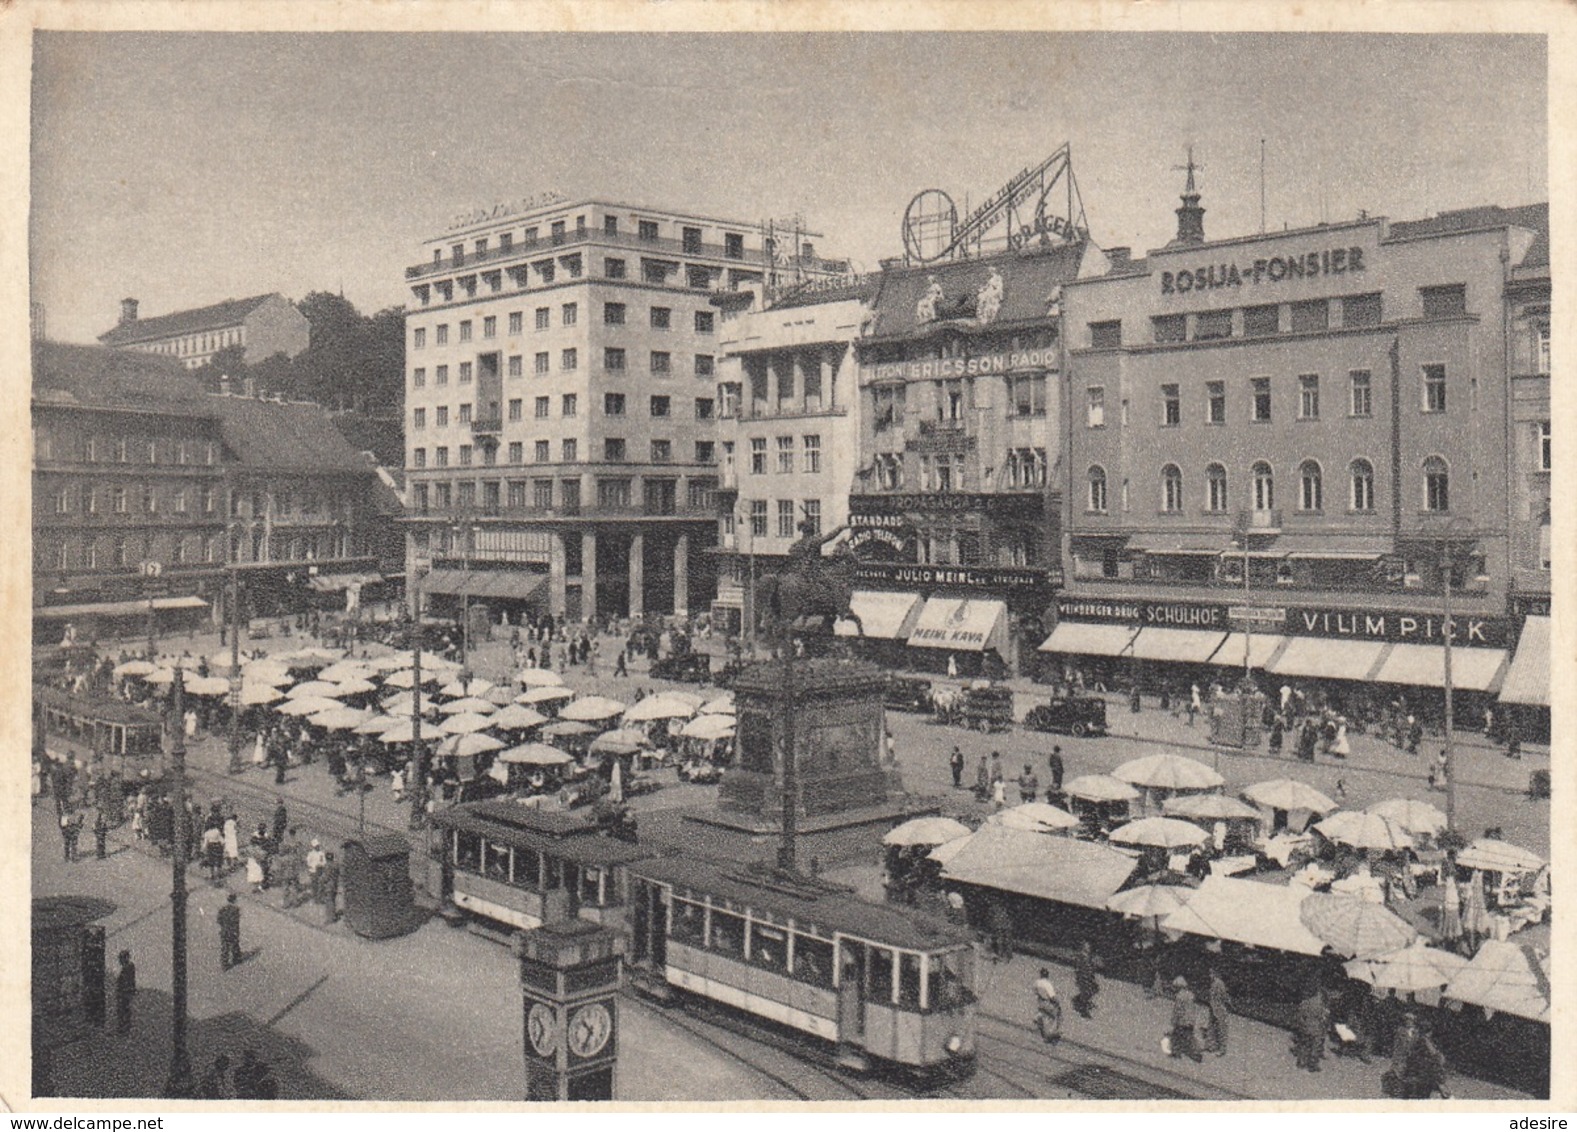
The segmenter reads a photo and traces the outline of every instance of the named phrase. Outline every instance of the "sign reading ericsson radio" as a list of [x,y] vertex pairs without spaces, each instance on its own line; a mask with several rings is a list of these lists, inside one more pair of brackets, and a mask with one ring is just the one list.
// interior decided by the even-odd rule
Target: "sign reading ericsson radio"
[[1162,294],[1180,294],[1195,291],[1304,278],[1362,272],[1366,270],[1364,247],[1351,247],[1315,250],[1286,256],[1261,257],[1241,265],[1233,263],[1215,264],[1159,273]]
[[868,381],[915,380],[936,379],[997,374],[1030,369],[1056,369],[1059,364],[1059,349],[1055,345],[1043,348],[961,357],[878,363],[864,367]]

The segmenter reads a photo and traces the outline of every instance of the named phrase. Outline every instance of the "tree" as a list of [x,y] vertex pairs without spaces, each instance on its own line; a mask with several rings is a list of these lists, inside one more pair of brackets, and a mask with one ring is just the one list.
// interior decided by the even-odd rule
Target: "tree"
[[220,392],[220,379],[225,376],[231,378],[231,390],[240,392],[242,379],[247,369],[244,346],[237,344],[218,349],[204,364],[193,371],[193,375],[208,392]]

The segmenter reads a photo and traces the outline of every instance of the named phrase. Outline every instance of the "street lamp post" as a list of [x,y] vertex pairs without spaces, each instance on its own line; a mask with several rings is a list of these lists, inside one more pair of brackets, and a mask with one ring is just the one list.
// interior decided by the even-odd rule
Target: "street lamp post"
[[174,678],[168,726],[171,732],[170,760],[174,813],[171,907],[172,943],[172,969],[171,1060],[164,1095],[171,1097],[191,1096],[193,1092],[191,1066],[187,1049],[187,870],[191,821],[187,805],[183,719],[184,711],[184,672],[177,667]]
[[1444,745],[1446,785],[1446,809],[1448,829],[1456,830],[1456,786],[1453,708],[1454,710],[1452,655],[1454,628],[1452,623],[1451,600],[1454,557],[1452,545],[1448,537],[1442,544],[1443,602],[1443,679],[1444,701]]
[[241,684],[239,639],[241,630],[241,619],[239,609],[239,573],[236,565],[233,561],[230,566],[229,591],[230,634],[231,648],[229,752],[229,773],[236,774],[242,771],[240,719],[241,713]]
[[749,528],[750,520],[748,506],[736,516],[736,526],[741,529],[749,529],[748,556],[748,573],[745,604],[745,618],[751,659],[756,657],[756,566],[753,529]]
[[426,749],[421,736],[421,610],[420,575],[413,567],[409,583],[414,587],[413,613],[412,724],[413,761],[410,787],[411,809],[408,825],[413,831],[426,828],[426,807],[428,798]]

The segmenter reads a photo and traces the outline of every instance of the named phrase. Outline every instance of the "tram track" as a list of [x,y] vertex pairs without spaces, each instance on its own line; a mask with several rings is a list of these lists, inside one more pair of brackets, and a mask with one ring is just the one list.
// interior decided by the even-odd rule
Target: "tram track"
[[[341,837],[357,836],[366,831],[410,837],[407,829],[368,819],[360,824],[355,816],[327,804],[287,793],[285,800],[293,825],[306,825],[315,832]],[[190,784],[202,783],[205,790],[213,796],[234,800],[245,798],[258,807],[264,819],[271,814],[281,794],[277,789],[252,782],[242,775],[230,775],[202,768],[188,766],[186,774]],[[303,823],[298,819],[303,813],[315,816],[317,820]]]

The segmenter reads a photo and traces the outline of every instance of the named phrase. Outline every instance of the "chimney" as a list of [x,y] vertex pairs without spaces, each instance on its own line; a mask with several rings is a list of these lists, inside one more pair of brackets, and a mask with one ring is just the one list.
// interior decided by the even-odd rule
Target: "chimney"
[[138,318],[138,300],[134,298],[123,298],[121,302],[121,311],[120,322],[123,324],[135,322]]
[[1131,246],[1118,246],[1109,248],[1106,253],[1112,268],[1120,268],[1128,266],[1131,261]]

